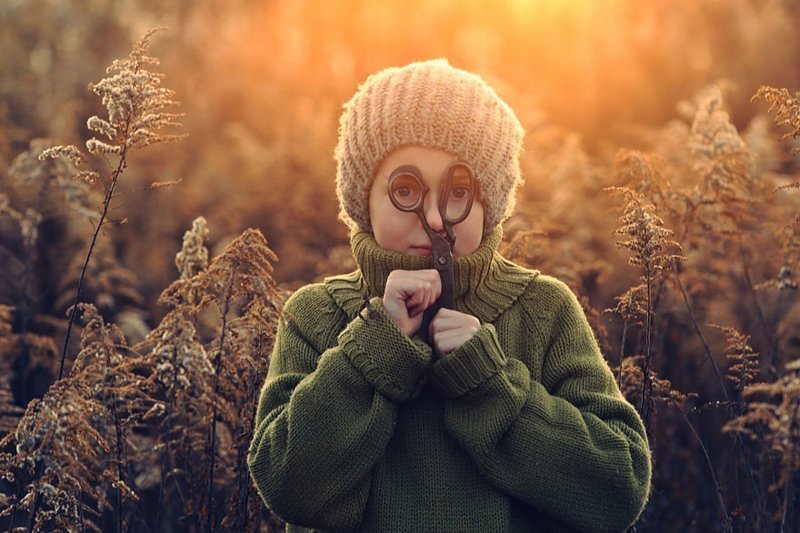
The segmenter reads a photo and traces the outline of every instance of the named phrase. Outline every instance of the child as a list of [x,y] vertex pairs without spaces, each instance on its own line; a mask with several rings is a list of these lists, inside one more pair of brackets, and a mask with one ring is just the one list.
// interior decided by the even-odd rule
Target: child
[[[514,113],[479,76],[451,67],[444,59],[386,69],[368,78],[345,107],[341,120],[337,150],[337,192],[359,270],[299,289],[287,302],[258,408],[248,462],[255,485],[269,508],[288,523],[287,532],[311,529],[383,532],[550,531],[622,531],[636,520],[648,496],[650,481],[650,453],[642,422],[633,407],[621,395],[577,300],[562,282],[503,259],[496,251],[520,181],[519,156],[524,132]],[[449,215],[438,204],[466,201],[471,192],[477,193],[466,218],[454,226],[454,309],[440,308],[425,326],[425,309],[435,310],[443,282],[433,265],[431,232],[442,232]],[[447,194],[440,189],[443,180],[456,181]],[[418,210],[400,210],[408,197]]]

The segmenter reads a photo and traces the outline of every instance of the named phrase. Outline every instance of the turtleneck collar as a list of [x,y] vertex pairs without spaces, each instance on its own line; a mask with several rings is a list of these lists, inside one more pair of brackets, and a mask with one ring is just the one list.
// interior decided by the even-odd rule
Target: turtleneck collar
[[[417,270],[434,268],[432,256],[416,256],[388,250],[381,247],[370,233],[361,231],[351,235],[351,245],[357,263],[370,290],[370,296],[383,296],[387,277],[394,270]],[[476,251],[466,256],[454,257],[454,285],[456,298],[462,297],[482,281],[491,265],[493,256],[502,237],[502,230],[498,227],[482,239],[481,243]]]
[[[484,322],[491,322],[520,296],[538,272],[524,269],[504,259],[496,252],[502,237],[502,230],[499,226],[484,237],[477,250],[471,254],[454,258],[454,280],[456,308],[460,311],[472,314]],[[351,235],[351,247],[360,270],[350,275],[327,278],[325,282],[332,296],[348,314],[354,316],[362,301],[361,295],[382,296],[389,273],[396,269],[413,270],[433,268],[432,258],[411,255],[387,250],[381,247],[370,233],[361,231]]]

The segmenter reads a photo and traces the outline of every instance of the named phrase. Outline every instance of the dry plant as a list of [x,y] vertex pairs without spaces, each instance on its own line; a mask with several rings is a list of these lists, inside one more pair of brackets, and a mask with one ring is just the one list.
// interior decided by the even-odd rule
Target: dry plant
[[14,306],[12,315],[14,342],[7,344],[4,354],[13,367],[13,378],[19,401],[24,405],[33,396],[42,394],[37,390],[29,390],[29,383],[35,379],[37,374],[44,374],[48,385],[58,372],[56,355],[58,351],[53,339],[63,328],[57,315],[62,314],[50,303],[53,286],[63,277],[63,269],[58,260],[71,256],[80,238],[70,218],[76,213],[87,214],[90,197],[86,185],[71,179],[69,164],[56,160],[40,161],[38,157],[48,144],[48,140],[34,139],[28,149],[15,158],[2,185],[4,192],[0,194],[0,263],[3,267],[0,277],[0,301]]
[[796,360],[786,365],[784,375],[772,383],[756,383],[745,386],[744,395],[747,401],[745,413],[724,425],[724,431],[747,437],[753,441],[762,443],[768,453],[764,453],[765,461],[771,465],[775,460],[780,473],[778,478],[770,487],[771,491],[783,493],[780,511],[775,519],[780,522],[781,531],[795,530],[800,523],[800,517],[796,507],[793,503],[793,489],[797,484],[797,473],[800,468],[800,360]]
[[[694,169],[701,181],[701,186],[683,197],[687,209],[684,218],[684,239],[691,228],[704,230],[688,239],[694,248],[713,247],[712,238],[719,242],[716,247],[728,246],[738,261],[733,262],[726,256],[727,268],[738,263],[763,341],[767,344],[765,353],[768,365],[772,367],[777,356],[776,339],[759,298],[752,267],[753,258],[758,252],[752,247],[762,226],[761,216],[770,195],[769,182],[762,177],[750,175],[752,155],[730,120],[719,89],[712,88],[702,100],[693,120],[689,142],[694,159]],[[702,335],[697,326],[698,335]]]
[[[257,395],[266,372],[280,296],[271,274],[275,256],[260,233],[250,229],[232,242],[209,266],[204,240],[208,232],[203,219],[197,219],[176,260],[181,278],[164,291],[161,301],[172,308],[145,340],[130,348],[117,326],[106,324],[95,306],[79,303],[87,287],[97,287],[90,294],[101,307],[113,308],[125,301],[139,302],[134,279],[126,269],[119,270],[113,253],[100,238],[130,151],[180,137],[158,133],[164,127],[177,126],[178,114],[161,112],[173,103],[173,92],[160,86],[163,75],[145,69],[158,61],[146,55],[152,31],[139,40],[128,58],[112,63],[107,72],[113,75],[90,87],[109,111],[107,119],[91,116],[86,125],[108,140],[91,139],[85,144],[90,153],[103,157],[112,168],[105,180],[95,170],[78,170],[86,161],[75,146],[57,146],[23,159],[17,174],[29,180],[42,174],[39,199],[50,189],[65,190],[68,203],[76,198],[77,209],[57,215],[69,221],[76,213],[92,219],[94,231],[77,280],[64,275],[55,287],[56,295],[73,282],[77,285],[56,381],[41,400],[33,400],[14,430],[3,438],[0,470],[0,492],[4,510],[0,515],[12,529],[24,522],[29,529],[114,530],[171,527],[217,530],[220,526],[237,530],[257,528],[264,510],[251,488],[245,457],[252,433]],[[21,275],[28,275],[38,254],[36,247],[44,209],[18,210],[18,198],[2,195],[0,206],[5,217],[19,228]],[[2,343],[3,364],[13,364],[16,344],[26,342],[25,354],[33,354],[37,338],[29,332],[18,333],[4,325]],[[80,310],[85,316],[80,349],[68,377],[63,375],[70,331]],[[103,193],[99,215],[88,208],[89,186],[101,184]],[[19,311],[3,306],[3,323],[18,322]],[[158,514],[148,517],[142,512],[144,504],[157,504]],[[22,307],[33,307],[34,296],[23,294],[18,300]],[[55,362],[57,350],[50,349],[46,357]],[[67,305],[56,297],[55,305]]]
[[12,366],[14,359],[11,355],[16,352],[16,345],[17,341],[14,337],[11,324],[13,308],[9,306],[0,305],[0,438],[4,437],[7,433],[15,428],[24,409],[15,404],[11,384],[11,379],[13,375]]
[[[793,97],[786,88],[776,88],[769,86],[761,86],[751,99],[764,98],[770,105],[769,112],[775,112],[776,116],[775,118],[776,124],[780,127],[787,126],[791,129],[782,136],[781,140],[796,139],[800,137],[800,92],[796,92]],[[800,148],[794,147],[793,152],[800,152]]]
[[56,382],[42,399],[31,401],[17,428],[0,441],[0,478],[10,482],[14,490],[13,494],[4,496],[7,505],[0,515],[8,518],[11,529],[20,513],[26,513],[28,530],[45,531],[61,530],[65,531],[90,530],[101,531],[94,521],[110,505],[99,481],[116,483],[114,471],[105,461],[110,445],[103,434],[108,420],[108,412],[104,405],[93,396],[92,387],[78,378],[66,378]]
[[[168,528],[216,530],[221,527],[238,531],[257,528],[263,508],[251,486],[245,458],[252,434],[257,396],[266,373],[280,298],[270,270],[275,258],[259,231],[248,230],[228,245],[223,253],[206,266],[208,253],[203,243],[207,230],[201,217],[184,237],[184,247],[175,259],[182,277],[164,291],[163,300],[173,308],[143,342],[129,348],[119,328],[105,323],[93,305],[81,304],[84,324],[81,337],[81,350],[68,376],[56,382],[41,401],[33,401],[15,431],[0,441],[0,478],[10,482],[14,493],[0,492],[9,509],[3,513],[11,527],[23,520],[36,529],[99,530],[112,523],[115,531]],[[154,506],[158,511],[148,522],[142,505]],[[217,320],[199,320],[201,313],[213,312]]]
[[750,337],[742,334],[732,327],[710,324],[710,326],[723,332],[726,337],[726,347],[724,353],[728,361],[728,369],[725,377],[733,386],[739,396],[759,375],[759,354],[748,344]]
[[[627,187],[613,187],[605,190],[623,194],[626,200],[623,215],[619,218],[618,227],[613,233],[630,237],[629,240],[619,241],[615,244],[632,252],[629,263],[641,269],[640,284],[629,289],[619,300],[620,304],[613,311],[620,313],[627,324],[644,321],[644,349],[642,360],[642,389],[639,407],[646,426],[649,431],[650,417],[653,405],[653,383],[650,378],[651,364],[653,355],[652,342],[654,331],[654,317],[656,311],[653,300],[653,290],[656,282],[671,271],[674,263],[683,257],[679,254],[680,247],[672,238],[672,231],[663,226],[663,221],[655,212],[655,205],[646,203],[642,194]],[[637,301],[642,302],[637,305],[631,302]],[[639,313],[643,308],[644,314]]]
[[[164,109],[179,104],[173,99],[174,91],[161,86],[164,74],[149,71],[146,67],[159,64],[159,60],[147,55],[150,37],[160,28],[147,32],[134,46],[127,59],[114,60],[105,72],[113,75],[89,86],[90,90],[101,97],[108,114],[107,120],[94,115],[87,120],[87,128],[106,138],[109,142],[93,137],[86,142],[86,148],[93,155],[103,157],[112,169],[105,180],[96,170],[81,170],[73,176],[90,184],[101,183],[104,193],[99,218],[93,222],[94,230],[82,267],[69,317],[58,378],[62,377],[71,331],[82,294],[83,285],[89,263],[100,233],[106,221],[121,176],[127,167],[129,153],[153,144],[172,141],[184,137],[180,135],[162,134],[160,130],[181,125],[176,121],[183,114],[163,112]],[[39,158],[64,157],[78,167],[82,166],[86,161],[80,150],[74,145],[60,145],[45,150]],[[116,157],[116,162],[108,161],[107,156]]]
[[[248,519],[259,504],[251,491],[245,457],[252,434],[257,395],[266,372],[280,299],[270,265],[276,258],[259,231],[247,230],[227,246],[224,252],[207,265],[208,252],[203,243],[208,230],[204,219],[198,218],[184,237],[183,248],[175,259],[181,277],[163,292],[161,302],[173,308],[145,341],[135,347],[157,372],[149,377],[145,386],[162,404],[156,419],[159,428],[156,447],[145,448],[138,469],[143,484],[158,483],[158,508],[167,511],[175,493],[184,495],[183,512],[197,527],[214,530],[221,526],[239,531],[249,526]],[[223,436],[227,444],[222,448],[217,441]],[[160,527],[162,514],[159,510],[156,527]],[[220,520],[221,502],[225,511]]]

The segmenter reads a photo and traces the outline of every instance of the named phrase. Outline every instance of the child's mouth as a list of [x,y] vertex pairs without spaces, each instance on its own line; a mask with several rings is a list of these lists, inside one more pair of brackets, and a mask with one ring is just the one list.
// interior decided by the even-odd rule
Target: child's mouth
[[420,256],[427,256],[431,255],[431,246],[411,246],[408,250],[409,254]]

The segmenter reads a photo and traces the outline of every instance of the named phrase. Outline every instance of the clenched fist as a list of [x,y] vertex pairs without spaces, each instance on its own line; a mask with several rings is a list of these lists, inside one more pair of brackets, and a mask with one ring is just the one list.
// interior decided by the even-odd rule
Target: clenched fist
[[417,333],[421,325],[424,311],[435,303],[441,293],[441,280],[437,271],[433,269],[411,271],[403,270],[395,270],[390,273],[387,279],[383,300],[384,306],[390,316],[398,325],[403,332],[410,337]]
[[432,341],[435,352],[440,358],[458,348],[478,332],[481,326],[480,322],[477,317],[454,310],[442,308],[436,314],[429,324],[429,337]]

